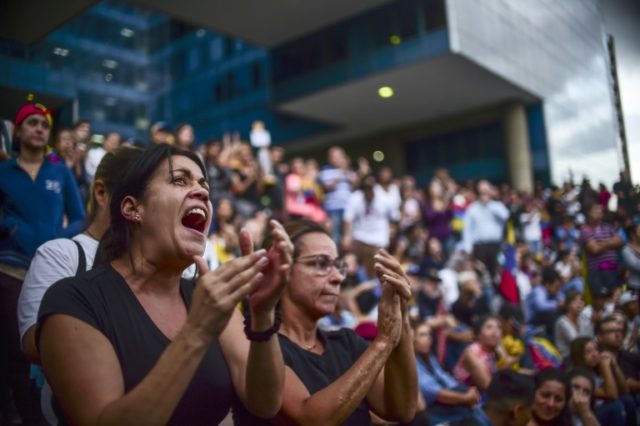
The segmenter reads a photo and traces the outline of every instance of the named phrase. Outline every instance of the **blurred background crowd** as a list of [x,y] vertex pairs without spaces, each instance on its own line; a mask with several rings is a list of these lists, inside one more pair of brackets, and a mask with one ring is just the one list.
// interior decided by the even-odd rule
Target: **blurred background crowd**
[[[415,342],[422,395],[436,420],[464,419],[481,400],[494,374],[504,367],[531,375],[548,367],[588,370],[591,385],[592,407],[600,422],[623,419],[635,425],[637,396],[640,392],[639,317],[640,267],[640,191],[623,172],[613,187],[590,182],[588,178],[547,188],[538,183],[533,194],[502,183],[483,180],[459,182],[445,169],[438,169],[426,186],[418,186],[413,176],[396,176],[389,166],[372,167],[365,158],[351,158],[340,146],[329,147],[325,163],[312,158],[288,157],[284,148],[266,143],[268,133],[260,122],[254,124],[251,143],[233,134],[196,144],[193,127],[185,123],[173,128],[162,122],[151,127],[150,143],[170,143],[198,153],[206,167],[214,213],[205,256],[212,268],[239,255],[239,230],[244,227],[250,231],[256,244],[260,246],[269,217],[284,221],[307,218],[327,227],[348,266],[336,312],[322,320],[323,329],[350,327],[367,340],[376,334],[376,306],[382,290],[373,270],[373,254],[382,247],[399,259],[411,280],[413,297],[409,312],[416,329]],[[57,130],[45,161],[67,165],[85,205],[91,182],[102,157],[122,146],[136,144],[113,131],[102,138],[92,137],[90,122],[80,121],[71,128]],[[33,253],[12,253],[28,259]],[[446,409],[437,411],[442,400]],[[10,149],[2,157],[11,158]]]

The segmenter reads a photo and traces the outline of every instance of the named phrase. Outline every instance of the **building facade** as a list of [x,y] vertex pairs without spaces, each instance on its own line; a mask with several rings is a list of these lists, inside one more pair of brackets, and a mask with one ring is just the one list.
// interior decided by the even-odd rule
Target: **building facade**
[[[343,144],[352,157],[364,156],[372,160],[372,152],[379,151],[398,173],[412,173],[424,184],[437,167],[447,167],[458,180],[484,177],[530,190],[536,180],[559,183],[571,177],[613,182],[621,165],[616,143],[617,128],[611,95],[607,54],[598,1],[594,0],[515,2],[504,0],[410,0],[382,1],[305,32],[277,28],[277,41],[251,30],[250,18],[232,14],[231,6],[207,6],[192,0],[179,3],[149,0],[153,13],[137,3],[114,1],[97,3],[29,48],[0,42],[0,90],[35,93],[37,98],[51,100],[63,125],[81,117],[91,120],[96,132],[118,131],[124,136],[146,140],[149,126],[156,120],[193,124],[199,142],[238,130],[246,140],[253,120],[265,121],[275,143],[285,146],[290,154],[314,155],[322,162],[328,145]],[[202,7],[210,7],[211,16],[202,13]]]

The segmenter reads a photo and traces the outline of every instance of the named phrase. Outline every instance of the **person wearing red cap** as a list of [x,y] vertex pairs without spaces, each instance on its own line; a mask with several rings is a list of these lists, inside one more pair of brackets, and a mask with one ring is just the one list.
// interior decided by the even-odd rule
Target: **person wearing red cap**
[[[45,161],[45,153],[52,123],[50,111],[41,104],[29,103],[20,108],[16,116],[14,134],[14,152],[18,156],[0,165],[0,210],[2,214],[0,222],[0,250],[14,252],[19,259],[15,259],[9,263],[15,266],[27,266],[37,247],[46,241],[58,237],[70,237],[80,232],[84,225],[84,212],[77,186],[66,166]],[[62,226],[66,219],[67,227]]]
[[[83,230],[85,213],[77,186],[69,169],[63,164],[55,164],[45,160],[45,152],[52,125],[51,112],[44,106],[37,103],[27,103],[19,109],[15,119],[13,146],[14,157],[0,164],[0,345],[3,359],[0,360],[0,377],[12,377],[13,394],[21,416],[26,425],[38,411],[39,402],[29,397],[29,364],[21,353],[17,325],[17,300],[27,268],[38,246],[51,239],[76,235]],[[7,385],[0,383],[0,388]]]

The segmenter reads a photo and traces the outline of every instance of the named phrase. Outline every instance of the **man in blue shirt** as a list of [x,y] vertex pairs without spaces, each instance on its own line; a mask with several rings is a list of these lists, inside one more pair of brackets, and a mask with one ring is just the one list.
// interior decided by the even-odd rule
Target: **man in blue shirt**
[[[0,164],[0,262],[27,269],[30,259],[41,244],[49,240],[60,237],[71,237],[83,230],[85,215],[78,189],[68,168],[62,164],[53,164],[45,160],[45,151],[51,124],[50,113],[41,104],[27,104],[21,108],[16,118],[15,137],[18,141],[18,156]],[[67,226],[63,226],[66,216]]]
[[[85,213],[74,178],[65,164],[54,164],[44,159],[52,124],[51,113],[41,104],[29,103],[20,108],[16,116],[13,141],[14,157],[0,164],[0,348],[0,395],[7,395],[6,388],[10,385],[23,422],[27,424],[38,422],[39,402],[29,391],[29,365],[20,350],[17,322],[17,302],[24,276],[37,247],[49,240],[60,237],[71,237],[83,230]],[[11,383],[2,383],[6,377],[11,377]]]
[[544,326],[547,334],[551,339],[553,335],[553,325],[561,313],[561,309],[564,303],[564,294],[560,291],[562,283],[561,279],[558,273],[555,269],[548,267],[543,270],[542,277],[542,284],[535,285],[525,300],[525,311],[527,316],[527,320],[530,324]]
[[430,325],[423,323],[416,326],[414,333],[414,347],[416,354],[418,380],[420,391],[427,404],[427,412],[431,418],[433,424],[438,424],[444,422],[464,420],[474,420],[478,421],[483,417],[479,403],[481,397],[479,391],[474,387],[467,388],[442,369],[435,355],[431,354],[432,338]]
[[503,240],[504,228],[509,216],[509,211],[502,202],[496,200],[497,193],[494,187],[486,180],[480,180],[477,184],[477,191],[478,199],[469,206],[465,213],[464,219],[463,238],[464,250],[468,253],[473,254],[475,258],[485,264],[490,274],[492,280],[496,283],[496,276],[498,264],[497,257]]

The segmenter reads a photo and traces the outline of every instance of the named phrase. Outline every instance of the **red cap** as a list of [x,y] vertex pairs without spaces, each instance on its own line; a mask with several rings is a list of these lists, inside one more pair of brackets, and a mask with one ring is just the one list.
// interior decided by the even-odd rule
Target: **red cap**
[[52,118],[50,110],[43,105],[39,103],[27,103],[20,108],[17,113],[14,123],[16,127],[20,125],[28,116],[33,115],[41,115],[45,117],[49,123],[50,127],[52,124]]

